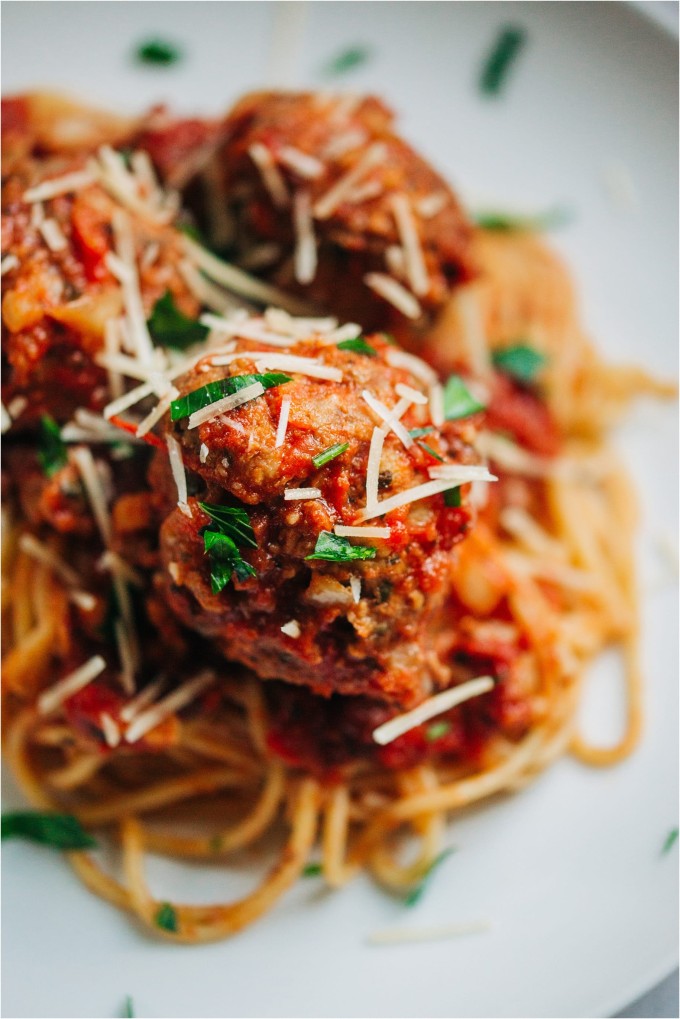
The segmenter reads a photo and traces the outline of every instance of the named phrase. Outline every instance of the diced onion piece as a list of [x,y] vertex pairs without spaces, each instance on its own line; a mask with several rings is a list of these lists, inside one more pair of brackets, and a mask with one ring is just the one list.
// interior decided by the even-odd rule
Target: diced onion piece
[[106,663],[102,655],[95,655],[78,668],[41,693],[38,698],[37,705],[38,712],[43,715],[50,714],[55,710],[67,699],[90,683],[106,668]]
[[474,697],[479,696],[494,688],[494,679],[490,676],[481,676],[441,692],[428,699],[410,711],[389,720],[376,728],[372,734],[373,740],[380,745],[386,745],[405,733],[434,717]]

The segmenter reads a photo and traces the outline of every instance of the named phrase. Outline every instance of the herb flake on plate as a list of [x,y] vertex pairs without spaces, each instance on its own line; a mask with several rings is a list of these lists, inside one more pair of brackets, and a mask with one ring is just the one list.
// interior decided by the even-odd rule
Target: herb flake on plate
[[341,76],[367,63],[372,55],[372,49],[366,45],[356,44],[336,53],[322,68],[322,76],[326,78],[333,78]]
[[456,847],[449,847],[440,853],[425,870],[419,882],[404,898],[404,903],[408,908],[414,905],[421,899],[435,872],[447,858],[456,852]]
[[661,852],[665,855],[670,852],[670,851],[678,839],[679,833],[679,829],[676,827],[670,830],[663,844]]
[[149,65],[162,66],[169,66],[180,61],[182,57],[182,51],[176,44],[156,36],[142,43],[136,48],[136,58],[138,62]]
[[97,845],[96,840],[84,830],[77,818],[72,815],[53,812],[25,811],[3,813],[1,821],[1,839],[20,838],[61,850],[72,851],[92,848]]
[[487,96],[497,96],[502,92],[507,83],[510,72],[527,40],[527,34],[523,28],[516,26],[504,26],[499,32],[483,64],[479,80],[480,91]]
[[177,933],[178,929],[178,920],[176,911],[172,904],[168,902],[162,902],[155,915],[154,920],[157,927],[171,933]]
[[38,460],[45,476],[51,477],[59,470],[65,466],[68,461],[67,447],[61,437],[61,430],[54,418],[49,415],[42,415],[40,422],[40,428],[38,442]]
[[175,421],[185,418],[219,400],[257,382],[266,390],[292,381],[290,377],[282,373],[273,372],[261,374],[250,374],[228,377],[211,382],[192,391],[172,402],[170,406],[171,420]]
[[377,550],[372,547],[352,545],[348,539],[323,530],[318,536],[314,552],[306,557],[307,560],[322,560],[334,562],[348,562],[356,560],[366,560],[375,558]]
[[372,357],[378,356],[376,350],[361,337],[345,340],[337,344],[337,349],[345,351],[349,351],[366,355]]
[[573,214],[569,209],[562,207],[555,207],[544,212],[531,215],[525,215],[494,210],[477,212],[473,217],[475,224],[482,229],[495,232],[543,232],[566,225],[572,220]]
[[485,409],[484,405],[474,397],[460,376],[454,374],[449,377],[444,387],[444,416],[446,420],[455,420],[470,416]]

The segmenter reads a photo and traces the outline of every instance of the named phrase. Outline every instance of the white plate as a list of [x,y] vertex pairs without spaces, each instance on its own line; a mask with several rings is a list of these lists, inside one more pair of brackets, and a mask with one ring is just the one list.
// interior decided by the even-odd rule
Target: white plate
[[[440,871],[428,896],[410,913],[362,880],[337,895],[320,895],[305,881],[262,923],[226,943],[196,949],[151,942],[116,912],[84,892],[56,854],[16,842],[5,847],[3,875],[4,1016],[116,1016],[127,993],[141,1016],[608,1016],[672,969],[677,949],[677,856],[659,854],[666,834],[677,822],[677,681],[675,577],[655,545],[676,523],[676,432],[674,407],[644,406],[636,411],[618,438],[640,484],[644,516],[641,540],[648,715],[644,743],[632,759],[612,771],[596,772],[565,759],[522,794],[484,806],[452,825],[449,838],[460,850]],[[640,360],[659,374],[675,376],[677,255],[676,62],[674,43],[660,29],[620,4],[340,3],[280,4],[291,26],[288,55],[299,85],[320,85],[317,69],[329,56],[357,41],[373,46],[373,60],[344,79],[348,88],[378,91],[400,112],[403,132],[473,199],[539,210],[560,202],[575,209],[576,221],[554,239],[577,275],[586,323],[611,358]],[[174,3],[7,3],[3,10],[4,92],[40,85],[75,90],[88,99],[135,111],[164,98],[180,111],[219,111],[246,89],[267,83],[269,45],[276,6],[268,3]],[[531,36],[501,100],[483,100],[474,87],[480,61],[502,22],[524,24]],[[437,944],[372,949],[363,942],[369,931],[391,924],[424,924],[491,919],[490,933]],[[182,65],[166,69],[138,68],[129,60],[133,45],[154,34],[175,38],[188,52]],[[176,897],[236,893],[240,880],[198,870],[177,881]],[[610,731],[616,715],[602,690],[591,711],[597,732]],[[628,174],[635,188],[630,208],[609,192],[605,179]],[[600,669],[603,681],[619,675],[614,661]],[[164,863],[158,879],[175,871]]]

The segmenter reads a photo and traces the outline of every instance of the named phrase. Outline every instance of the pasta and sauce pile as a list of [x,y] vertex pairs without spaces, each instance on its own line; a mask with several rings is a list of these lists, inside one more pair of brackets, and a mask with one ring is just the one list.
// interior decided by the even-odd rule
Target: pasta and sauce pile
[[[52,95],[32,94],[3,101],[3,274],[4,588],[3,735],[6,757],[34,810],[9,819],[20,833],[61,845],[85,885],[169,940],[199,942],[229,936],[265,913],[311,864],[335,888],[364,868],[397,893],[415,889],[441,853],[447,816],[485,797],[520,788],[565,751],[597,766],[617,762],[634,748],[642,728],[634,567],[635,498],[605,439],[609,428],[634,395],[672,392],[637,369],[602,364],[581,328],[570,280],[558,260],[531,231],[475,227],[446,183],[395,132],[391,113],[377,98],[306,93],[260,93],[247,96],[220,120],[179,120],[161,108],[135,120],[94,111]],[[281,846],[260,886],[237,902],[197,907],[154,899],[144,876],[145,853],[223,861],[268,837]],[[622,648],[628,701],[628,728],[616,747],[591,747],[580,736],[574,720],[587,665],[609,644]],[[94,832],[106,832],[122,845],[121,876],[106,872],[91,851]]]

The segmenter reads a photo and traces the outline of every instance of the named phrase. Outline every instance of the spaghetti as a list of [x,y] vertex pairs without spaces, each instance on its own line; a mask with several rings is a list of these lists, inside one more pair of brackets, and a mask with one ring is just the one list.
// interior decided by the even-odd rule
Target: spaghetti
[[[314,710],[342,726],[348,698],[336,694],[320,708],[315,692],[302,691],[302,743],[291,746],[291,683],[266,682],[244,666],[226,664],[207,640],[181,627],[146,575],[144,593],[149,600],[142,632],[136,633],[128,584],[142,563],[157,564],[157,523],[148,503],[161,497],[137,478],[117,491],[112,513],[99,499],[97,472],[81,449],[74,460],[91,464],[83,478],[107,550],[104,577],[76,532],[92,533],[92,510],[81,506],[70,530],[38,525],[21,497],[12,498],[3,532],[4,744],[8,762],[32,807],[74,814],[86,827],[105,831],[121,844],[122,874],[114,879],[87,850],[66,854],[85,886],[160,935],[174,941],[205,942],[232,935],[270,910],[317,855],[325,882],[336,889],[367,868],[383,886],[404,893],[421,879],[441,851],[448,817],[483,799],[520,789],[565,751],[596,767],[618,763],[637,746],[642,726],[642,688],[637,651],[638,613],[633,551],[636,520],[632,487],[606,443],[606,428],[635,393],[671,393],[636,370],[606,368],[580,331],[568,280],[554,258],[533,236],[477,233],[472,240],[479,278],[455,290],[450,303],[417,350],[445,376],[454,369],[494,393],[479,424],[497,486],[462,494],[478,518],[451,560],[448,648],[457,640],[456,684],[491,668],[502,697],[491,710],[478,696],[440,716],[438,735],[423,722],[378,751],[362,744],[330,761],[317,754]],[[190,860],[221,860],[266,838],[278,838],[281,847],[261,885],[238,901],[207,906],[169,904],[152,896],[144,874],[146,852]],[[588,665],[609,644],[622,649],[627,707],[626,731],[613,747],[591,747],[578,731],[577,712]],[[514,388],[494,367],[494,353],[509,348],[520,332],[547,360],[542,392]],[[138,302],[150,303],[144,290],[132,294],[133,310],[121,326],[128,357],[145,336]],[[404,428],[394,407],[372,448],[404,449]],[[276,447],[291,441],[296,401],[288,396],[273,419]],[[178,442],[167,432],[168,447],[177,442],[179,514],[191,502]],[[545,420],[559,424],[560,446],[548,449],[534,434]],[[111,543],[111,534],[130,535],[135,554],[134,571]],[[86,656],[103,643],[107,682],[102,686]],[[110,659],[119,653],[128,686],[112,694]],[[413,223],[401,197],[397,203],[400,228],[413,248]],[[151,393],[166,369],[140,370],[141,355],[135,363]],[[295,606],[289,606],[287,641],[301,639]],[[350,603],[359,603],[367,588],[352,573]],[[119,608],[115,627],[106,618],[113,588]],[[208,337],[208,351],[224,353],[224,336]],[[405,323],[398,336],[407,349],[416,343]],[[404,416],[428,404],[405,397]],[[407,863],[402,855],[405,837],[417,847]],[[179,579],[186,564],[172,561],[167,573]],[[212,453],[201,431],[201,466]],[[413,375],[397,384],[418,396]],[[95,603],[74,604],[74,588]],[[155,192],[153,210],[166,207]],[[431,466],[445,458],[435,448]],[[433,372],[422,365],[429,388]]]

